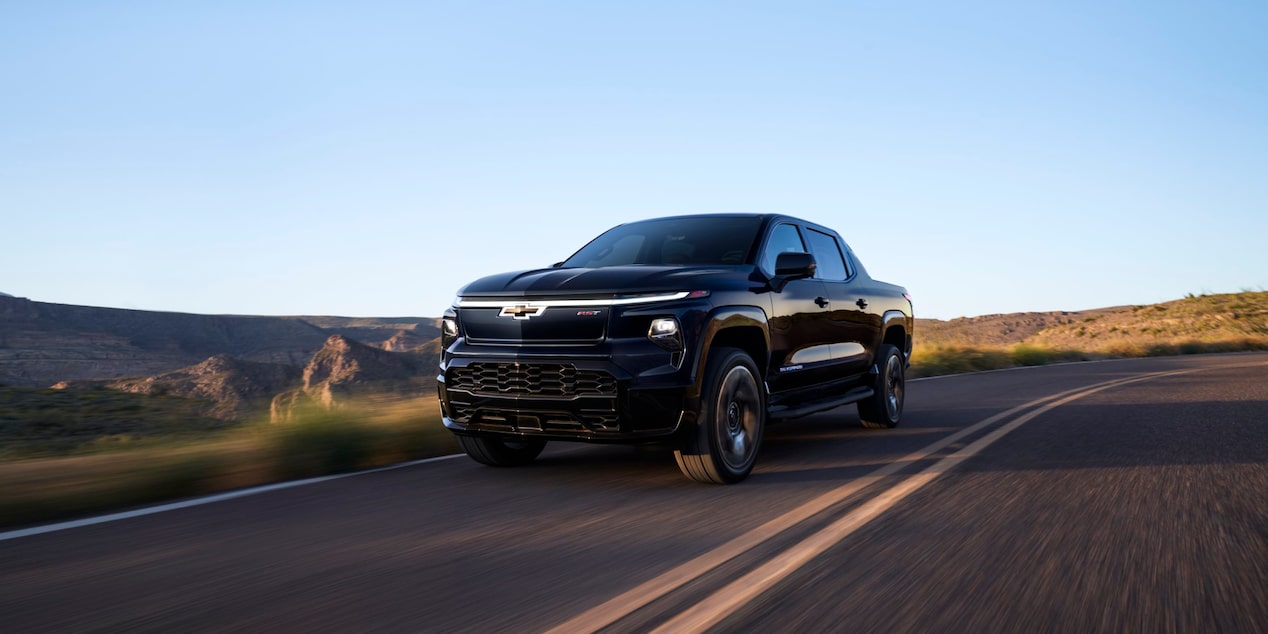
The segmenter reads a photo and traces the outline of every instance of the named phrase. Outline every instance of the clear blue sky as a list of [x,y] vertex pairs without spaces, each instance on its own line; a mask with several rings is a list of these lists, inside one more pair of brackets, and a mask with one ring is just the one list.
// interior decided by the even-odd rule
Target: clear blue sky
[[839,228],[876,278],[907,285],[922,316],[945,318],[1001,312],[1090,308],[1268,287],[1268,15],[1267,3],[679,2],[11,2],[0,5],[0,291],[44,301],[208,313],[438,316],[462,284],[479,275],[550,264],[615,223],[655,216],[701,212],[785,212]]

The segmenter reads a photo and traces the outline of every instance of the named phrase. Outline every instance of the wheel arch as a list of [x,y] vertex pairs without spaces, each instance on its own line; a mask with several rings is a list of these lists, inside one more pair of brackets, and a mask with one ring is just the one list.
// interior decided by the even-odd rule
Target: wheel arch
[[721,308],[712,312],[708,317],[701,333],[692,388],[688,396],[693,399],[698,399],[702,391],[706,367],[711,354],[718,348],[736,348],[744,351],[751,357],[762,375],[758,378],[764,382],[769,360],[770,339],[766,313],[761,308],[742,306]]
[[912,320],[907,314],[897,310],[891,310],[884,313],[882,320],[882,334],[880,343],[894,345],[903,355],[905,360],[909,363],[912,350]]

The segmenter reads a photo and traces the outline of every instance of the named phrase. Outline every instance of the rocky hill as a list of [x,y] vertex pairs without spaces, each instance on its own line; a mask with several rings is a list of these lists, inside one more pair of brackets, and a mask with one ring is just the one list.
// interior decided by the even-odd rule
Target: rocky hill
[[301,377],[300,369],[290,365],[244,361],[221,353],[193,366],[154,376],[106,382],[104,387],[125,392],[152,395],[170,395],[204,402],[209,405],[204,411],[204,415],[223,420],[242,419],[259,412],[268,405],[277,393],[291,388]]
[[64,381],[152,376],[176,371],[222,354],[241,360],[304,367],[332,334],[340,334],[370,345],[383,346],[403,332],[412,341],[425,342],[439,335],[436,318],[359,318],[303,316],[289,317],[208,315],[62,305],[0,295],[0,384],[40,388]]

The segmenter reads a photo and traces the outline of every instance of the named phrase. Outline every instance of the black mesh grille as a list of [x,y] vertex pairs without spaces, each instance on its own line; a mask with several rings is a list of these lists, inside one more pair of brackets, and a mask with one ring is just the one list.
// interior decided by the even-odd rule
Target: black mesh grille
[[474,363],[467,366],[452,368],[448,381],[451,389],[484,395],[563,397],[586,396],[617,396],[616,378],[604,371],[580,370],[569,364],[515,363]]

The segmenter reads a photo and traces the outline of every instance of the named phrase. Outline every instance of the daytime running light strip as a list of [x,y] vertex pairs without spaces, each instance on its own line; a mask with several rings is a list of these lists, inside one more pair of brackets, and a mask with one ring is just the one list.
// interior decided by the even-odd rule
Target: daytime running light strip
[[497,300],[459,300],[457,304],[458,308],[501,308],[508,305],[521,306],[529,308],[570,307],[601,307],[680,300],[688,297],[690,291],[682,291],[676,293],[663,295],[612,299],[522,301],[512,298]]

